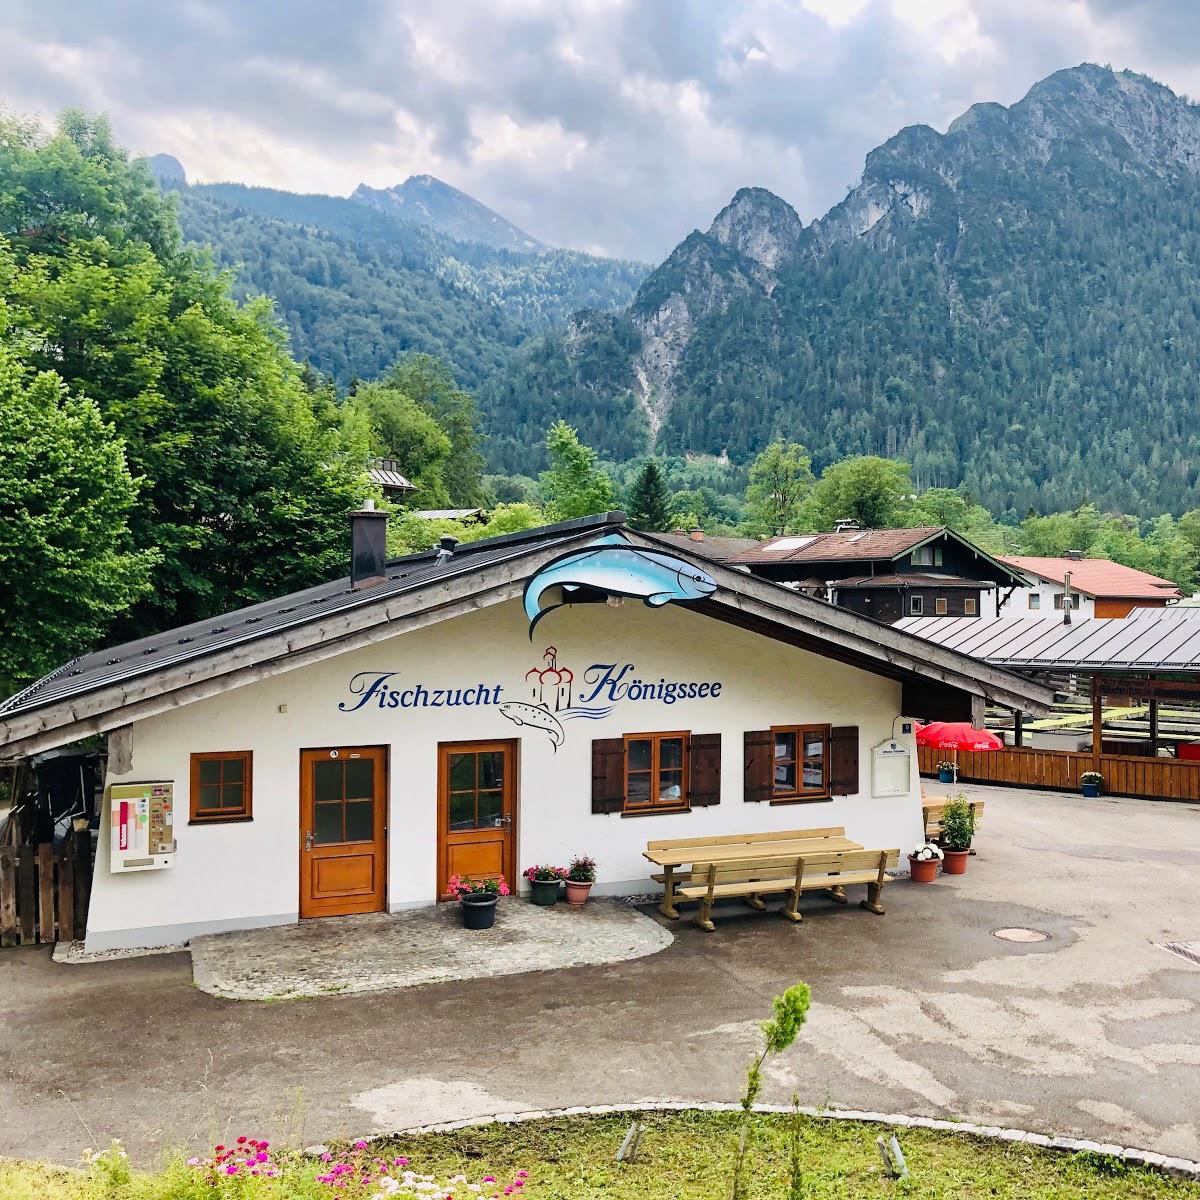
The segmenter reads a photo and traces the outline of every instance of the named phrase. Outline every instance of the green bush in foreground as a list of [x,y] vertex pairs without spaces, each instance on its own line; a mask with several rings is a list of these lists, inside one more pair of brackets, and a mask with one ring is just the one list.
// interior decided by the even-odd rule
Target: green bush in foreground
[[[781,1200],[788,1195],[792,1141],[804,1168],[805,1200],[870,1200],[900,1196],[922,1200],[1164,1200],[1197,1200],[1200,1187],[1096,1155],[1065,1156],[1024,1146],[925,1130],[905,1130],[900,1135],[912,1177],[902,1184],[883,1176],[874,1142],[880,1126],[802,1117],[762,1116],[756,1123],[754,1153],[747,1172],[746,1195],[753,1200]],[[735,1152],[739,1113],[696,1112],[645,1116],[645,1131],[635,1163],[613,1161],[631,1118],[627,1116],[565,1118],[371,1142],[368,1155],[386,1160],[404,1156],[418,1172],[442,1182],[461,1174],[469,1182],[450,1193],[458,1200],[481,1195],[468,1187],[490,1175],[503,1184],[494,1190],[540,1200],[718,1200],[727,1193]],[[337,1196],[368,1197],[385,1192],[319,1184],[316,1176],[329,1173],[329,1164],[282,1153],[274,1158],[281,1171],[276,1177],[225,1177],[214,1184],[204,1166],[189,1167],[182,1156],[173,1157],[157,1172],[128,1171],[124,1160],[79,1174],[30,1164],[0,1162],[0,1198],[11,1200],[330,1200]],[[513,1186],[521,1170],[529,1172],[523,1186]]]

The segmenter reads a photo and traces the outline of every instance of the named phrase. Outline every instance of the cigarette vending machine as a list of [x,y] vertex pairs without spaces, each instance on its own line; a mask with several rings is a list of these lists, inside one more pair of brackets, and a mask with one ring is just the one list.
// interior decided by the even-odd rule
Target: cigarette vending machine
[[107,791],[110,834],[110,873],[119,873],[167,868],[172,866],[176,847],[173,829],[173,783],[168,780],[151,782],[110,784]]

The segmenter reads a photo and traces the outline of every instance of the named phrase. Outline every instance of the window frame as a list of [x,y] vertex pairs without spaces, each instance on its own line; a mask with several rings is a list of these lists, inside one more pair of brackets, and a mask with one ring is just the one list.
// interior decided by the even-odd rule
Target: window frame
[[910,594],[908,598],[909,602],[909,615],[924,615],[923,604],[924,597],[919,594]]
[[[622,816],[637,816],[686,812],[691,811],[690,794],[690,753],[691,731],[672,730],[634,733],[621,735],[624,748]],[[680,771],[681,781],[680,800],[670,804],[653,799],[643,804],[631,805],[629,797],[630,763],[630,743],[636,741],[649,741],[651,745],[651,765],[648,771],[635,770],[634,774],[649,774],[651,782],[651,796],[657,795],[661,784],[661,742],[677,738],[681,743],[681,762]]]
[[945,596],[935,597],[934,603],[935,605],[934,615],[948,615],[948,600]]
[[[197,752],[190,754],[189,775],[189,825],[202,825],[253,821],[253,752],[249,750],[235,751]],[[199,805],[201,764],[214,761],[222,762],[241,759],[242,767],[243,804],[237,809],[201,809]]]
[[911,554],[910,559],[911,565],[915,567],[922,566],[933,566],[933,551],[931,547],[927,546],[921,546],[914,549]]
[[1041,601],[1042,597],[1039,591],[1031,591],[1027,598],[1027,611],[1041,611]]
[[1078,592],[1072,591],[1069,597],[1071,602],[1068,606],[1067,602],[1068,594],[1064,592],[1055,593],[1054,598],[1054,606],[1057,611],[1062,611],[1068,608],[1072,611],[1078,611],[1080,607],[1080,598]]
[[[771,737],[772,792],[770,799],[771,804],[788,804],[827,801],[832,798],[831,785],[831,724],[808,723],[796,725],[775,725],[770,727]],[[794,791],[777,793],[774,789],[774,767],[780,760],[774,756],[775,741],[780,734],[791,734],[796,738],[795,749],[797,753],[801,750],[804,735],[820,731],[823,744],[822,789],[809,789],[802,786],[803,754],[789,761],[800,765],[796,773],[797,786]]]
[[978,603],[976,597],[964,597],[963,603],[964,611],[964,615],[969,616],[978,616]]

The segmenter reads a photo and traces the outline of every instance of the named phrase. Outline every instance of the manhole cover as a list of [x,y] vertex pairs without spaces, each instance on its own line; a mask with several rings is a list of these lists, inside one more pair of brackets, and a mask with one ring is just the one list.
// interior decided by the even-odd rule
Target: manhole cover
[[1003,940],[1021,943],[1034,943],[1048,940],[1050,935],[1046,932],[1031,928],[1017,927],[1006,927],[993,931],[993,936]]
[[1170,943],[1155,943],[1160,947],[1196,965],[1200,965],[1200,942],[1174,942]]

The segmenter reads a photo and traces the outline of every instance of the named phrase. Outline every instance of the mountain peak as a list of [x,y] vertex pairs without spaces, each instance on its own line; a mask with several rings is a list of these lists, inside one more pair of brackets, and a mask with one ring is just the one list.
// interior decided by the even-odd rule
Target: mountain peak
[[160,186],[165,189],[177,189],[186,187],[188,182],[186,172],[181,162],[171,154],[159,153],[147,157],[143,160]]
[[792,207],[769,190],[757,187],[742,187],[710,225],[709,234],[723,245],[735,250],[768,271],[773,271],[795,248],[802,232],[802,222]]
[[546,244],[533,237],[494,211],[460,190],[429,174],[410,175],[403,183],[384,189],[375,189],[361,183],[352,194],[350,199],[398,217],[432,227],[459,240],[476,242],[520,253],[538,253],[550,248]]

